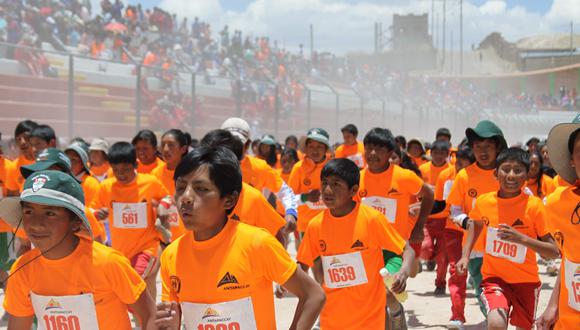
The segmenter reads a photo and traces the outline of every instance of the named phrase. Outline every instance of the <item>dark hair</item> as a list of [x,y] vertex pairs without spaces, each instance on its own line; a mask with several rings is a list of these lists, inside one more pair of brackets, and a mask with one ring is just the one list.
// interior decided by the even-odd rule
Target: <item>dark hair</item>
[[568,150],[571,155],[573,154],[574,143],[578,134],[579,132],[580,134],[580,127],[570,134],[568,141]]
[[405,137],[401,135],[395,137],[395,142],[402,145],[403,149],[406,149],[407,145],[407,142]]
[[536,137],[534,137],[530,138],[526,143],[527,148],[528,147],[532,144],[534,144],[538,145],[540,143],[540,139]]
[[341,131],[342,133],[346,132],[350,133],[356,137],[357,135],[358,137],[358,131],[357,127],[353,124],[348,124],[341,128]]
[[422,177],[422,175],[418,167],[413,161],[407,153],[399,148],[395,148],[394,152],[401,160],[399,166],[402,168],[410,170],[420,177]]
[[273,167],[275,166],[278,160],[277,155],[276,145],[268,145],[269,149],[268,153],[265,160],[267,164]]
[[448,152],[450,149],[450,144],[446,141],[435,141],[430,145],[430,149],[433,153],[433,151],[443,151]]
[[43,140],[48,143],[52,140],[56,140],[56,135],[54,129],[48,125],[43,124],[37,126],[33,129],[30,132],[30,137],[35,137]]
[[139,131],[135,137],[133,138],[131,143],[132,145],[136,145],[139,141],[144,141],[148,143],[154,148],[156,149],[158,145],[157,138],[154,132],[150,130],[146,129]]
[[352,161],[348,159],[344,158],[339,158],[328,161],[327,163],[323,168],[321,172],[321,180],[330,176],[335,176],[346,182],[349,188],[359,184],[360,178],[360,171],[357,165]]
[[[197,138],[192,138],[190,144],[190,146],[194,148],[199,146],[200,142]],[[187,134],[189,134],[188,132]]]
[[[182,131],[178,129],[171,129],[167,131],[162,135],[162,138],[168,135],[170,135],[174,137],[182,148],[184,146],[189,146],[191,142],[191,138],[190,134]],[[186,151],[181,155],[183,156],[188,153],[187,148]]]
[[15,129],[14,134],[15,137],[24,133],[29,133],[35,128],[39,125],[35,122],[31,120],[25,120],[18,123]]
[[87,149],[90,145],[81,137],[74,137],[70,142],[71,145],[76,143],[87,147]]
[[285,142],[285,144],[286,146],[291,139],[296,145],[297,147],[298,145],[298,141],[297,137],[293,135],[290,135],[286,137]]
[[463,146],[459,148],[456,153],[456,158],[459,159],[463,159],[467,160],[472,164],[476,161],[475,157],[470,147],[466,146]]
[[497,158],[496,170],[504,163],[508,161],[514,161],[521,164],[526,168],[526,172],[530,171],[529,170],[530,164],[530,157],[529,153],[518,147],[511,147],[506,149],[499,154]]
[[221,146],[213,147],[209,147],[202,145],[189,152],[182,160],[175,170],[174,175],[174,180],[187,175],[193,172],[203,165],[207,165],[209,172],[209,176],[212,182],[216,185],[220,192],[220,198],[230,195],[236,192],[240,194],[242,187],[242,176],[239,163],[235,154],[230,150]]
[[117,142],[113,144],[110,148],[108,152],[108,160],[110,164],[131,164],[137,167],[137,161],[136,150],[134,145],[127,142],[121,141],[123,142]]
[[281,158],[287,156],[291,157],[295,162],[298,162],[299,160],[298,154],[296,150],[291,148],[285,148],[281,155]]
[[392,133],[389,129],[376,127],[370,130],[365,136],[363,140],[363,145],[374,145],[378,146],[385,147],[390,151],[396,149],[396,143]]
[[536,179],[537,183],[537,190],[536,192],[538,197],[544,197],[545,193],[545,192],[542,191],[542,181],[544,173],[543,158],[541,154],[538,150],[533,150],[535,151],[528,151],[530,164],[531,165],[532,158],[534,155],[538,157],[539,161],[539,169],[536,178],[527,178],[530,179]]
[[220,146],[228,149],[233,152],[239,162],[243,157],[243,153],[244,145],[240,139],[230,133],[229,131],[221,129],[217,129],[207,133],[202,139],[199,146],[206,146],[204,147],[214,148]]
[[451,139],[451,133],[449,129],[447,128],[439,128],[436,133],[436,139],[440,136],[445,136]]

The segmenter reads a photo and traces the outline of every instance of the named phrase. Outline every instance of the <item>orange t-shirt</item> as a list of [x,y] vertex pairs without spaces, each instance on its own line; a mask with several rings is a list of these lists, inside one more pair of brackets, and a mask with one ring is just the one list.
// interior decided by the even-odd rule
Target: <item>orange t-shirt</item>
[[[109,214],[110,230],[112,247],[118,250],[130,259],[137,254],[143,252],[156,256],[159,245],[158,233],[155,229],[155,211],[152,205],[152,200],[159,201],[170,193],[167,190],[158,179],[151,175],[145,174],[137,174],[132,183],[124,184],[118,182],[116,178],[109,178],[102,182],[97,194],[90,205],[92,209],[109,208]],[[118,228],[115,224],[113,203],[142,203],[146,203],[146,212],[147,220],[144,228]],[[117,223],[121,223],[121,219],[117,219]],[[136,219],[138,223],[144,223],[137,219]]]
[[91,172],[94,177],[101,182],[105,179],[114,177],[114,173],[113,173],[109,163],[107,162],[106,162],[99,166],[94,166],[94,165],[90,167]]
[[552,179],[552,183],[554,187],[553,189],[555,189],[559,187],[567,187],[571,186],[571,184],[565,180],[559,175],[557,175]]
[[562,253],[561,278],[559,302],[559,314],[555,329],[560,330],[577,328],[580,321],[580,214],[579,210],[580,200],[580,196],[573,191],[578,188],[576,186],[557,188],[552,194],[547,197],[546,204],[546,209],[548,216],[548,228],[553,235],[560,246]]
[[284,181],[282,179],[272,167],[263,160],[252,156],[246,155],[241,161],[240,165],[243,181],[260,191],[261,191],[265,188],[276,194],[281,188]]
[[327,299],[321,313],[321,325],[323,329],[384,329],[385,319],[386,289],[379,272],[384,266],[382,250],[387,250],[399,255],[403,252],[406,242],[389,223],[384,220],[384,216],[379,212],[368,206],[358,203],[352,212],[343,217],[335,217],[327,210],[317,216],[310,222],[297,255],[297,260],[301,263],[312,267],[316,259],[335,256],[342,259],[341,254],[361,254],[362,260],[367,279],[366,283],[340,288],[328,288],[326,281],[323,285]]
[[191,231],[168,246],[162,254],[161,261],[162,301],[169,301],[214,304],[250,297],[253,308],[257,329],[275,329],[276,325],[272,287],[272,281],[284,285],[296,272],[297,266],[282,246],[274,237],[263,230],[235,221],[228,221],[224,227],[217,235],[206,241],[196,241]]
[[[6,186],[6,182],[8,178],[8,174],[13,172],[12,167],[14,166],[12,162],[0,155],[0,199],[6,197],[8,190]],[[0,233],[8,232],[12,232],[12,227],[0,219]]]
[[275,236],[278,232],[287,222],[283,219],[269,203],[261,193],[261,192],[249,185],[243,182],[242,185],[242,189],[235,207],[230,215],[230,219],[236,220],[246,224],[265,229],[273,235]]
[[28,165],[35,163],[35,160],[30,160],[22,155],[12,162],[13,166],[11,166],[9,171],[7,171],[7,176],[5,184],[8,190],[21,192],[22,191],[25,180],[20,172],[20,167]]
[[[299,194],[308,193],[312,190],[321,189],[321,181],[320,177],[322,169],[328,161],[327,157],[322,163],[316,164],[309,158],[305,157],[304,159],[296,163],[291,172],[288,184],[295,194]],[[321,199],[316,203],[299,203],[298,210],[297,230],[303,233],[306,229],[310,220],[326,208]]]
[[146,164],[144,164],[138,160],[137,171],[137,173],[148,174],[152,174],[153,170],[160,167],[164,166],[165,162],[162,160],[156,157],[154,161],[150,164],[144,165]]
[[[467,216],[473,208],[475,204],[476,199],[483,194],[499,190],[499,183],[494,175],[494,170],[484,170],[479,167],[476,162],[459,171],[456,176],[448,198],[448,203],[451,206],[460,206]],[[483,238],[481,235],[473,247],[474,252],[484,253],[484,243]],[[464,242],[467,236],[468,235],[464,235]]]
[[555,188],[553,183],[553,179],[546,175],[543,175],[541,181],[541,190],[539,196],[538,193],[538,182],[536,181],[532,182],[532,180],[528,180],[526,184],[526,187],[530,189],[534,196],[538,197],[543,198],[547,196],[553,192]]
[[85,203],[86,205],[90,205],[99,188],[100,184],[100,182],[94,177],[93,176],[84,174],[81,180],[81,185],[84,195],[85,199]]
[[[481,234],[483,241],[487,243],[488,233],[488,228],[497,229],[499,224],[506,224],[521,233],[533,239],[544,236],[549,233],[546,227],[546,213],[543,203],[538,197],[528,195],[523,192],[513,198],[499,198],[496,192],[489,192],[478,197],[474,207],[469,214],[470,218],[484,222],[483,230]],[[481,272],[484,278],[498,277],[509,283],[539,283],[538,269],[535,251],[529,248],[526,249],[525,258],[522,263],[514,262],[504,258],[490,254],[490,252],[503,254],[507,251],[511,257],[516,257],[516,244],[498,239],[490,246],[485,245],[485,251]]]
[[[423,180],[434,188],[436,186],[437,180],[441,173],[445,170],[452,166],[447,163],[440,167],[434,166],[431,161],[420,166],[419,169],[421,171]],[[428,216],[429,219],[438,219],[445,218],[449,212],[442,211],[442,212]]]
[[337,147],[335,151],[335,158],[346,158],[352,160],[360,168],[365,168],[366,164],[364,157],[364,144],[358,140],[357,143],[353,145],[345,145],[343,144]]
[[[166,163],[163,163],[161,167],[157,167],[150,173],[153,175],[163,184],[173,199],[175,193],[175,182],[173,178],[174,174],[174,170],[169,170]],[[177,226],[171,226],[170,230],[172,234],[172,241],[183,235],[187,231],[180,216],[177,216]]]
[[[85,294],[92,293],[100,329],[132,329],[128,314],[127,304],[134,304],[146,289],[146,284],[131,266],[128,260],[118,252],[97,242],[92,242],[86,239],[81,239],[78,246],[70,255],[58,260],[50,260],[40,256],[39,249],[34,249],[26,253],[17,260],[12,267],[11,277],[8,281],[5,293],[4,308],[8,313],[17,317],[33,316],[34,312],[29,292],[44,296],[56,296],[55,301],[60,296]],[[14,272],[24,264],[28,264],[19,270]],[[37,258],[34,262],[30,262],[33,258]]]
[[427,160],[422,157],[424,156],[416,157],[412,157],[410,154],[409,156],[413,162],[417,167],[419,167],[424,164],[428,162]]
[[[456,175],[456,171],[455,166],[450,166],[441,172],[438,177],[435,185],[434,194],[434,200],[439,201],[447,200],[449,194],[454,180]],[[450,206],[447,202],[445,210],[437,214],[447,218],[445,229],[449,229],[458,231],[462,230],[452,222],[449,217]]]
[[397,165],[391,164],[387,170],[378,174],[371,173],[368,168],[361,171],[359,190],[357,199],[365,203],[368,201],[371,205],[382,212],[397,231],[404,239],[408,240],[415,225],[417,219],[410,218],[409,211],[409,207],[411,202],[411,198],[419,193],[423,185],[423,180],[417,176],[414,172],[402,168]]
[[[289,181],[290,173],[283,173],[281,168],[275,170],[277,171],[277,172],[286,184],[288,184]],[[276,211],[280,214],[284,215],[285,214],[285,210],[283,205],[279,199],[277,199],[276,202]]]

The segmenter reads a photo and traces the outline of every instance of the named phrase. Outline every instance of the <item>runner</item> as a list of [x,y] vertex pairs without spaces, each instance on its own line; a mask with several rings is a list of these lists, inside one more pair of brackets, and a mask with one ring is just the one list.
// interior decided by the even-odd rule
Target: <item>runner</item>
[[276,144],[276,140],[272,135],[266,134],[261,137],[259,141],[258,152],[257,157],[265,161],[273,168],[277,170],[281,168],[280,162],[280,158],[277,152]]
[[346,159],[332,159],[324,167],[320,174],[322,199],[328,208],[313,218],[309,224],[296,258],[304,269],[312,268],[316,278],[327,293],[327,301],[321,313],[321,329],[384,329],[385,325],[386,293],[382,278],[379,272],[384,266],[382,250],[388,250],[398,255],[404,255],[401,270],[394,275],[395,280],[390,290],[396,293],[404,292],[414,253],[407,243],[385,219],[381,213],[368,206],[353,200],[359,189],[358,185],[360,174],[355,163]]
[[22,166],[29,165],[35,162],[36,157],[34,152],[30,143],[30,132],[38,125],[35,121],[28,120],[20,121],[15,129],[14,137],[19,150],[19,156],[13,163],[14,165],[7,173],[6,187],[8,196],[19,196],[24,183],[24,179],[20,173],[20,169]]
[[162,167],[164,162],[158,157],[159,153],[157,149],[158,144],[156,134],[150,130],[146,129],[138,132],[137,134],[133,139],[131,143],[135,148],[137,152],[137,158],[138,160],[137,173],[150,174],[155,168]]
[[546,227],[546,213],[542,200],[523,191],[530,165],[530,160],[527,152],[519,148],[510,148],[501,152],[497,158],[497,167],[495,171],[500,186],[499,191],[490,192],[479,196],[466,221],[469,228],[461,259],[457,265],[457,272],[466,273],[470,259],[471,249],[482,231],[485,244],[485,252],[481,270],[483,278],[482,285],[483,292],[481,297],[485,304],[487,315],[487,324],[489,329],[507,329],[508,323],[519,329],[532,329],[539,297],[540,283],[535,253],[547,258],[555,258],[559,256],[559,252],[551,235]]
[[415,138],[408,141],[407,146],[407,152],[416,166],[419,167],[429,161],[426,156],[426,152],[424,144],[420,139]]
[[539,151],[533,150],[534,151],[529,151],[530,155],[530,170],[528,174],[528,180],[526,186],[533,195],[540,198],[544,198],[553,192],[555,188],[554,188],[552,180],[548,175],[544,174],[543,160],[541,155]]
[[346,158],[352,160],[361,169],[365,167],[366,165],[364,161],[364,144],[357,140],[358,134],[358,130],[356,126],[352,124],[349,124],[341,128],[341,132],[343,137],[343,144],[336,148],[335,153],[335,158]]
[[33,174],[26,180],[21,198],[6,198],[0,201],[0,215],[16,228],[22,226],[36,248],[18,259],[13,266],[7,284],[4,308],[9,314],[8,329],[32,329],[34,315],[42,328],[53,329],[65,327],[71,329],[94,328],[97,323],[100,329],[132,329],[127,310],[128,306],[145,325],[145,329],[155,329],[153,324],[155,309],[154,301],[145,290],[145,283],[131,267],[127,259],[111,248],[76,235],[83,228],[90,232],[90,226],[84,214],[84,198],[81,187],[70,175],[56,171],[41,171]]
[[168,246],[161,257],[162,301],[158,308],[156,324],[164,329],[180,329],[181,318],[187,329],[276,329],[272,288],[272,281],[279,282],[299,298],[298,305],[291,329],[311,329],[324,303],[324,295],[320,287],[297,266],[279,243],[271,235],[260,229],[228,219],[228,214],[235,206],[242,187],[242,177],[238,161],[232,152],[223,147],[211,148],[201,146],[189,153],[175,170],[176,191],[175,195],[179,212],[189,232]]
[[30,144],[35,156],[38,156],[40,152],[48,148],[57,148],[57,140],[55,132],[53,128],[48,125],[41,124],[33,128],[30,133]]
[[109,145],[105,140],[99,138],[95,138],[89,147],[90,169],[95,178],[100,182],[109,177],[113,177],[112,169],[110,167],[107,156]]

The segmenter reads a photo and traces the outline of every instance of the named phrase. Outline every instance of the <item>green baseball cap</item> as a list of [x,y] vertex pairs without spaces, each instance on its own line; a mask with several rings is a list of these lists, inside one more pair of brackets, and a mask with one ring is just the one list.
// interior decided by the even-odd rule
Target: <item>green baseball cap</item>
[[307,133],[306,140],[310,139],[324,144],[329,148],[330,148],[329,134],[328,135],[327,131],[321,128],[311,128]]
[[34,173],[27,178],[24,184],[23,190],[19,197],[9,197],[0,200],[0,217],[10,225],[15,228],[19,226],[22,218],[22,213],[21,202],[25,202],[66,208],[79,217],[92,238],[92,230],[85,214],[85,200],[83,191],[77,180],[69,174],[60,171],[48,170]]
[[266,134],[267,135],[263,135],[260,139],[260,143],[262,144],[271,145],[275,145],[276,143],[275,139],[272,135]]
[[30,165],[20,167],[20,170],[21,173],[24,178],[28,178],[32,174],[36,172],[41,171],[47,170],[51,167],[55,165],[59,166],[65,173],[71,174],[71,163],[69,159],[66,154],[59,150],[55,148],[47,148],[40,153],[36,158],[36,162]]
[[466,128],[465,134],[468,140],[468,144],[471,146],[473,145],[473,141],[477,139],[477,138],[481,139],[496,138],[500,141],[499,151],[507,149],[507,143],[501,130],[496,124],[491,121],[487,120],[482,120],[477,124],[475,128]]

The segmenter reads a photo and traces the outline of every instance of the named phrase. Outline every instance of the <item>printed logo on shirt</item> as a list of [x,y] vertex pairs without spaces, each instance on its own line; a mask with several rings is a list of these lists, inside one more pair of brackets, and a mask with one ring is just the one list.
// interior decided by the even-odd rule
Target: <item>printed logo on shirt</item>
[[233,220],[240,221],[240,219],[238,215],[237,214],[233,214],[230,218]]
[[179,277],[172,275],[170,278],[171,287],[172,291],[176,293],[180,293],[181,283]]
[[201,318],[204,319],[211,317],[218,317],[220,316],[218,312],[210,307],[211,308],[207,308],[206,312],[205,310],[203,317]]
[[527,228],[521,220],[522,219],[518,219],[510,226],[515,228],[517,227],[522,228]]
[[367,195],[368,194],[366,189],[364,189],[360,191],[359,194],[360,197],[366,197]]
[[481,220],[483,221],[486,226],[489,225],[489,218],[485,216],[482,216]]
[[359,240],[358,239],[352,244],[351,249],[364,248],[364,244]]
[[397,189],[393,188],[391,188],[388,192],[387,194],[389,195],[394,194],[400,194],[400,193]]
[[326,242],[323,240],[319,240],[319,245],[321,252],[326,252]]
[[476,189],[472,188],[468,190],[468,195],[473,198],[477,197],[478,193]]
[[303,183],[305,186],[309,186],[311,184],[311,180],[309,178],[305,178],[303,181]]
[[341,262],[341,260],[335,256],[334,256],[331,261],[330,264],[331,266],[336,264],[340,264]]
[[555,231],[553,235],[555,242],[556,240],[557,245],[561,248],[563,247],[564,240],[564,236],[562,232],[558,230],[559,231]]
[[45,308],[45,312],[47,310],[58,309],[62,309],[62,307],[59,302],[54,299],[51,299],[47,304]]
[[218,288],[225,285],[232,284],[238,284],[236,285],[224,287],[224,290],[244,289],[249,287],[249,284],[241,285],[239,283],[236,277],[228,272],[227,271],[225,275],[224,276],[219,282],[217,286]]

